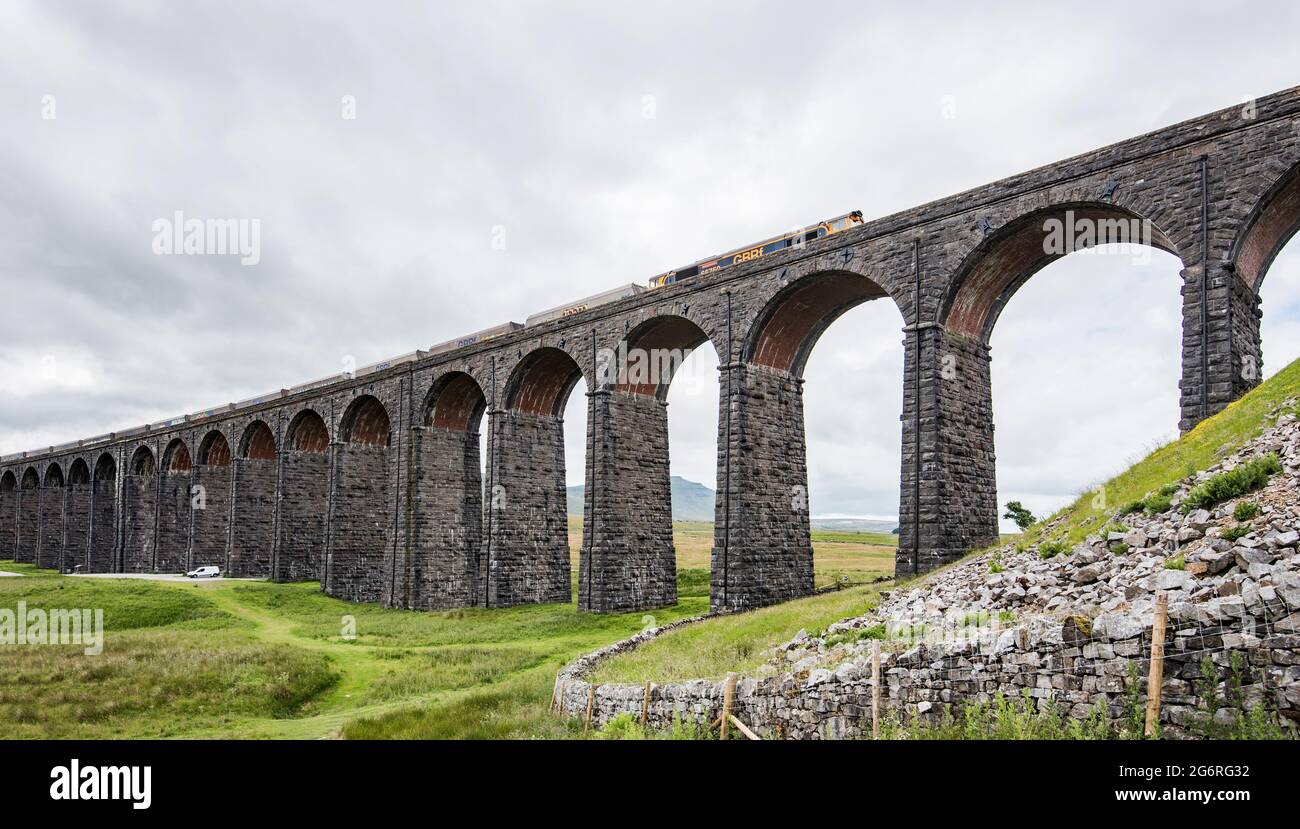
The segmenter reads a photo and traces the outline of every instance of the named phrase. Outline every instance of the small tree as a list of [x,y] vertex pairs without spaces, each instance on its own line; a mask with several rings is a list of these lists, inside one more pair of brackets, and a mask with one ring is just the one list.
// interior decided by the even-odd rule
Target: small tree
[[1019,528],[1022,532],[1032,525],[1036,520],[1033,514],[1018,501],[1011,501],[1006,504],[1006,512],[1002,517],[1012,520]]

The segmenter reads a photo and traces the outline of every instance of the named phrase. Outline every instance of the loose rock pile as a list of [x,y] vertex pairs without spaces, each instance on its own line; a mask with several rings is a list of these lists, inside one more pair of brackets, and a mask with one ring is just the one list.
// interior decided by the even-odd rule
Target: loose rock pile
[[[1288,413],[1256,439],[1209,470],[1176,483],[1168,511],[1119,515],[1080,545],[1053,555],[1050,543],[1023,549],[1010,545],[964,561],[925,580],[922,585],[892,593],[870,614],[833,624],[822,635],[801,634],[774,650],[764,667],[738,685],[737,714],[755,729],[777,736],[804,738],[856,736],[870,732],[871,652],[878,640],[882,649],[882,701],[886,707],[904,718],[937,719],[948,703],[987,702],[996,695],[1029,695],[1043,710],[1052,705],[1074,717],[1102,715],[1115,724],[1130,716],[1137,676],[1144,696],[1156,591],[1167,594],[1168,624],[1161,720],[1166,736],[1193,736],[1198,722],[1230,723],[1245,708],[1265,707],[1278,722],[1293,728],[1300,722],[1300,422]],[[597,724],[621,712],[644,713],[652,725],[667,725],[675,717],[716,716],[722,700],[722,683],[699,681],[653,689],[648,699],[642,686],[597,686],[594,696],[582,678],[599,659],[586,659],[561,674],[561,708],[582,717],[590,700]],[[1283,465],[1261,490],[1203,509],[1181,510],[1190,489],[1214,475],[1270,453]],[[1241,501],[1256,504],[1255,516],[1239,522],[1232,516]],[[1206,659],[1216,681],[1213,688],[1205,683]]]

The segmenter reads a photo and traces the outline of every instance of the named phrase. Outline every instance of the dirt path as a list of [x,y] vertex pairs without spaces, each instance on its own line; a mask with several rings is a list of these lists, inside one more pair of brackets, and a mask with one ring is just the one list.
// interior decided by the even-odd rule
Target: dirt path
[[247,738],[324,739],[337,738],[346,722],[356,718],[373,715],[412,705],[419,705],[454,696],[456,692],[433,694],[417,699],[410,698],[367,704],[360,704],[383,669],[374,648],[345,641],[302,636],[295,632],[296,622],[242,603],[229,583],[211,582],[202,584],[204,595],[222,610],[253,625],[252,633],[261,642],[291,646],[320,653],[329,657],[340,678],[334,686],[313,702],[314,713],[308,716],[289,719],[264,718],[242,721],[234,731],[228,727],[215,727],[187,733],[184,738]]

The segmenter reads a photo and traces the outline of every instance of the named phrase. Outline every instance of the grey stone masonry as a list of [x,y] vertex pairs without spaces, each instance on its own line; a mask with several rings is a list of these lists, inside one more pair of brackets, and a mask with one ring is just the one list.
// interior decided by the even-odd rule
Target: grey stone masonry
[[91,521],[88,530],[88,559],[86,569],[90,572],[102,573],[111,572],[115,569],[115,557],[118,531],[117,510],[117,489],[115,480],[110,478],[105,480],[97,480],[93,484],[90,514]]
[[666,404],[652,395],[603,390],[589,395],[588,446],[594,457],[587,465],[583,535],[579,569],[578,608],[596,612],[628,612],[672,605],[677,601],[675,549],[673,545],[667,414]]
[[331,463],[329,453],[288,451],[283,454],[282,486],[279,498],[280,520],[273,578],[278,581],[323,580],[323,570]]
[[228,464],[217,466],[194,466],[192,484],[198,488],[190,498],[192,526],[189,554],[185,566],[186,570],[209,565],[221,566],[225,563],[230,523],[230,483],[232,466]]
[[36,563],[39,536],[40,512],[40,496],[39,489],[24,486],[18,493],[17,518],[17,539],[15,548],[14,561],[21,563]]
[[488,500],[483,558],[487,580],[484,590],[488,608],[523,604],[569,602],[572,596],[568,534],[562,417],[502,411],[491,413],[490,427],[493,431],[490,447],[494,473],[486,496]]
[[190,471],[157,475],[158,491],[157,542],[155,559],[152,569],[157,572],[170,573],[184,573],[189,560],[189,547],[191,500],[190,490],[191,482]]
[[[571,598],[560,413],[579,376],[595,392],[646,393],[641,383],[598,379],[599,355],[622,347],[675,349],[711,343],[723,367],[717,478],[719,496],[710,603],[716,610],[757,607],[811,590],[807,479],[800,382],[819,335],[850,307],[877,300],[897,309],[904,342],[899,572],[925,571],[993,538],[998,520],[988,345],[1001,315],[1019,289],[1056,258],[1100,241],[1105,228],[1137,226],[1135,241],[1180,258],[1183,282],[1179,427],[1188,430],[1260,382],[1260,291],[1272,261],[1300,226],[1300,87],[1231,107],[883,217],[809,243],[460,346],[413,354],[323,381],[105,436],[0,457],[0,541],[19,561],[34,562],[42,547],[42,482],[51,468],[115,458],[117,511],[95,516],[91,542],[121,568],[173,570],[221,539],[220,526],[194,522],[170,480],[124,475],[189,471],[189,447],[205,465],[204,440],[218,431],[235,457],[251,457],[242,438],[257,420],[269,427],[256,442],[257,459],[277,464],[270,569],[275,579],[329,578],[324,563],[337,548],[340,591],[405,606],[463,601],[496,606]],[[593,397],[595,432],[590,436],[587,559],[596,577],[583,587],[584,608],[647,608],[670,600],[665,503],[633,505],[640,493],[662,492],[662,434],[649,428],[653,410]],[[421,467],[447,471],[461,462],[414,452],[412,429],[430,427],[428,404],[451,374],[463,377],[439,415],[450,423],[490,405],[488,497],[478,531],[470,517],[480,505],[467,477],[435,483]],[[228,555],[261,562],[266,555],[264,495],[248,491],[256,509],[232,502]],[[387,429],[394,445],[385,465],[331,466],[332,443],[382,443]],[[1066,251],[1049,246],[1049,224],[1072,221]],[[462,589],[475,532],[482,532],[470,594]],[[62,526],[50,541],[66,557]],[[363,482],[359,475],[383,472],[384,482]]]
[[44,568],[58,569],[63,545],[65,486],[49,486],[43,488],[41,496],[39,539],[37,566]]
[[392,606],[423,610],[437,610],[482,604],[478,566],[483,543],[482,528],[482,481],[478,432],[434,426],[417,428],[412,435],[412,453],[415,460],[409,565],[405,563],[397,579],[401,586],[387,603]]
[[71,571],[78,566],[86,571],[88,563],[92,502],[93,495],[91,485],[87,483],[70,483],[67,488],[65,519],[65,540],[60,570]]
[[[227,568],[233,577],[271,577],[275,538],[275,517],[277,465],[275,461],[238,458],[231,463],[231,488],[233,503],[230,512],[229,543]],[[305,572],[282,574],[280,580],[293,581],[318,579],[314,569]]]
[[811,548],[803,410],[802,381],[782,372],[755,365],[724,365],[721,378],[715,535],[712,557],[711,612],[749,609],[807,595],[813,591],[813,553]]
[[[881,716],[899,721],[937,725],[947,713],[967,702],[989,703],[1000,696],[1017,704],[1027,696],[1035,710],[1045,712],[1053,707],[1067,717],[1083,721],[1098,714],[1115,728],[1125,727],[1131,698],[1144,702],[1151,635],[1149,627],[1074,643],[1062,640],[1059,623],[1048,633],[1009,630],[1006,636],[958,644],[918,645],[906,650],[887,650],[882,655]],[[743,678],[737,684],[733,713],[765,739],[858,739],[871,737],[873,684],[869,659],[856,658],[828,668],[794,670],[772,676]],[[1233,660],[1244,666],[1250,701],[1294,719],[1298,696],[1268,689],[1289,678],[1299,637],[1292,635],[1259,636],[1224,634],[1221,627],[1189,626],[1171,638],[1165,666],[1164,703],[1159,713],[1166,737],[1187,736],[1198,718],[1224,704],[1221,694],[1207,701],[1199,679],[1203,654],[1194,643],[1217,642],[1212,666],[1221,688],[1231,681]],[[649,727],[659,731],[680,722],[703,726],[716,718],[723,708],[724,682],[705,680],[649,686],[648,702],[645,685],[600,684],[593,689],[585,677],[601,662],[672,629],[666,626],[602,649],[566,666],[557,679],[558,708],[564,716],[584,718],[591,699],[592,725],[599,728],[620,714],[640,719],[644,706]]]
[[335,492],[332,510],[333,528],[330,541],[324,591],[337,598],[366,602],[380,600],[384,583],[385,561],[394,532],[395,511],[391,499],[390,475],[395,466],[394,447],[339,444],[334,446],[335,460]]
[[154,475],[129,475],[124,478],[124,510],[125,516],[122,558],[122,571],[130,573],[154,572],[155,567],[155,533],[157,514],[157,481]]
[[0,488],[0,557],[14,558],[17,532],[17,521],[18,493],[15,480],[11,476],[5,481],[5,485],[12,488]]
[[[996,480],[989,351],[984,343],[931,326],[908,331],[905,346],[905,373],[909,381],[904,388],[903,435],[906,449],[901,477],[904,508],[900,515],[900,540],[895,570],[898,575],[916,575],[955,560],[971,549],[995,542],[998,537]],[[919,427],[920,459],[913,451]],[[918,378],[916,361],[918,345],[921,363]],[[920,400],[920,416],[917,420],[917,394]]]

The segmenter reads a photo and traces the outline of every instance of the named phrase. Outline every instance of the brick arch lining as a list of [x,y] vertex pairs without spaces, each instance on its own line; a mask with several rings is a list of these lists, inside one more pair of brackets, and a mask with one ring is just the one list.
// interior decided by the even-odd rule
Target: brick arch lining
[[277,449],[275,437],[268,425],[263,420],[256,420],[249,424],[245,430],[241,440],[240,457],[251,460],[274,460],[277,455]]
[[343,439],[346,443],[373,446],[387,446],[390,440],[391,424],[387,410],[376,397],[365,395],[353,401],[344,416],[341,429]]
[[44,486],[61,488],[64,484],[64,476],[61,467],[56,463],[52,463],[47,467],[44,478]]
[[439,380],[431,390],[426,402],[424,421],[427,426],[465,432],[476,431],[486,408],[486,398],[477,381],[465,372],[452,372]]
[[877,282],[857,274],[844,271],[833,271],[810,275],[789,286],[775,296],[758,316],[743,355],[747,362],[768,367],[797,376],[801,376],[811,350],[820,336],[833,321],[848,310],[864,302],[889,295]]
[[628,393],[665,399],[674,375],[690,351],[711,340],[698,324],[683,316],[665,315],[651,318],[634,328],[618,346],[614,355],[615,362],[606,369],[609,373],[608,379],[617,390]]
[[132,457],[130,469],[131,474],[135,476],[145,477],[154,475],[156,471],[156,466],[153,452],[146,446],[141,446],[135,452]]
[[70,486],[87,486],[91,483],[89,466],[85,460],[81,458],[77,458],[72,464],[69,471],[68,482]]
[[1234,260],[1237,273],[1248,286],[1258,293],[1265,275],[1276,257],[1300,228],[1300,165],[1296,165],[1275,183],[1252,212],[1234,246]]
[[[1066,227],[1066,235],[1076,240],[1078,236],[1070,231],[1082,221],[1097,226],[1105,223],[1142,221],[1142,216],[1122,206],[1105,203],[1079,203],[1053,206],[1034,211],[1010,222],[979,245],[966,259],[953,278],[948,300],[940,312],[940,318],[948,329],[986,343],[999,314],[1010,298],[1027,280],[1048,264],[1069,253],[1048,252],[1046,223],[1054,219]],[[1156,248],[1180,256],[1176,246],[1167,234],[1152,223],[1150,242]]]
[[94,478],[96,481],[107,480],[114,480],[116,476],[116,462],[110,453],[103,453],[96,462],[94,473]]
[[168,446],[164,453],[163,468],[167,474],[184,474],[191,471],[193,464],[188,447],[182,439],[176,437]]
[[198,456],[198,463],[202,466],[229,466],[231,459],[231,453],[229,444],[225,436],[220,431],[214,430],[206,435],[200,445]]
[[292,451],[311,453],[322,453],[326,451],[330,442],[329,430],[323,419],[316,411],[309,409],[297,414],[290,425],[288,433],[288,443]]
[[24,472],[21,483],[21,489],[29,491],[38,489],[40,485],[40,475],[34,467],[30,467]]
[[526,356],[516,369],[507,388],[507,408],[523,413],[539,415],[560,416],[571,392],[583,375],[577,363],[568,353],[557,348],[543,347]]

